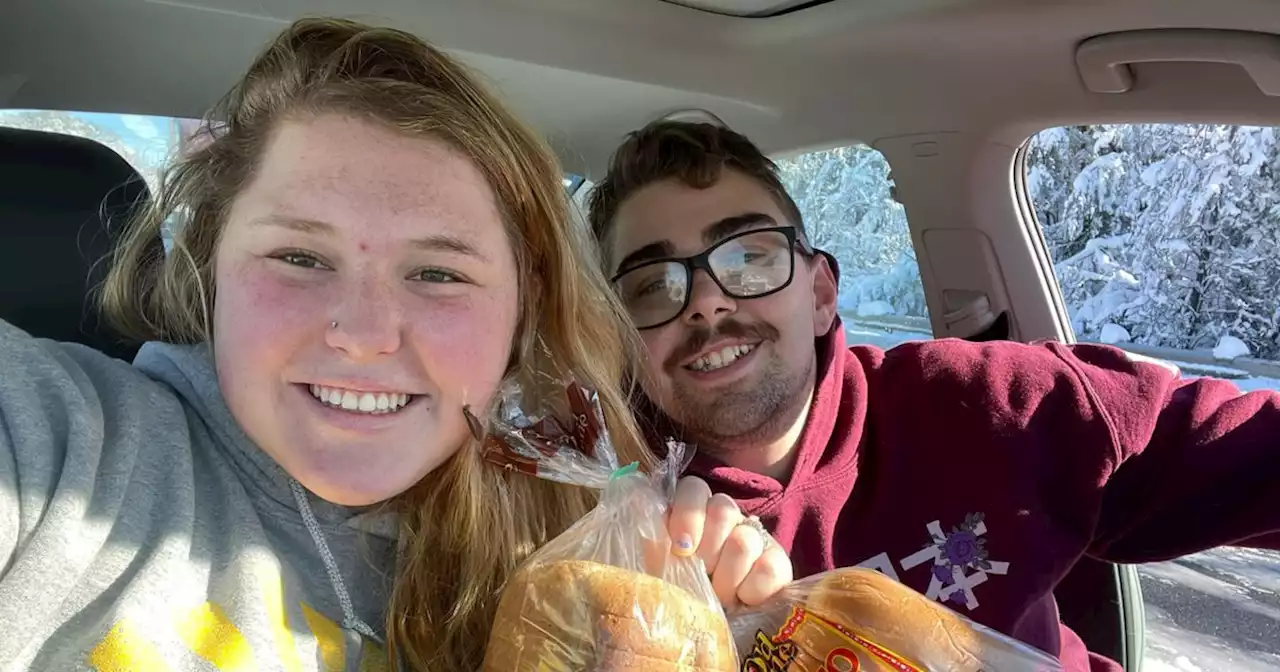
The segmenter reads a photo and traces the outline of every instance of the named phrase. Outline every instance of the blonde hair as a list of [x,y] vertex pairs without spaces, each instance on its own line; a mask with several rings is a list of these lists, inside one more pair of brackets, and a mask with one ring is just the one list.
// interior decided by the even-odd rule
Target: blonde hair
[[[180,342],[213,341],[208,319],[217,295],[213,280],[214,255],[230,204],[253,178],[270,135],[282,120],[306,114],[335,113],[367,119],[409,135],[439,138],[468,155],[485,175],[503,214],[521,277],[521,313],[510,374],[571,374],[597,391],[622,461],[646,461],[647,454],[631,415],[624,386],[638,341],[596,261],[596,245],[586,227],[572,222],[558,163],[546,145],[514,117],[457,62],[409,33],[334,19],[299,20],[276,38],[206,121],[203,143],[172,163],[150,208],[134,221],[117,251],[103,291],[104,310],[118,328],[135,339]],[[478,668],[503,581],[524,557],[584,515],[595,503],[594,493],[512,473],[482,462],[471,438],[448,463],[391,502],[401,514],[400,552],[387,617],[389,653],[414,669],[455,670]],[[168,257],[154,254],[154,242],[167,222],[180,219]]]

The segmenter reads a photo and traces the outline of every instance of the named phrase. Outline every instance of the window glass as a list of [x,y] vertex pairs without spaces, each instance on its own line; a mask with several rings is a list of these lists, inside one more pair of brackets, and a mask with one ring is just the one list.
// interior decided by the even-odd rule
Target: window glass
[[932,337],[920,274],[903,207],[893,197],[893,183],[885,156],[870,147],[862,144],[793,156],[778,162],[782,181],[801,211],[812,244],[834,255],[841,268],[839,308],[850,342],[889,347],[905,341]]
[[[44,110],[0,110],[0,126],[52,132],[83,137],[104,144],[120,155],[144,178],[153,194],[157,189],[161,173],[168,161],[176,154],[185,150],[188,142],[198,128],[200,121],[195,119],[106,113]],[[569,194],[573,195],[584,181],[580,175],[566,174],[563,178],[563,184]],[[165,227],[163,235],[167,250],[171,245],[171,225]]]
[[[1271,127],[1130,124],[1052,128],[1032,137],[1027,151],[1027,183],[1077,339],[1108,344],[1175,363],[1186,377],[1210,375],[1232,379],[1243,389],[1280,388],[1280,133]],[[1280,669],[1280,637],[1276,636],[1280,611],[1280,553],[1226,547],[1139,569],[1147,615],[1145,670]]]
[[105,113],[38,110],[0,110],[0,126],[53,132],[84,137],[104,144],[122,156],[148,183],[153,191],[158,183],[160,172],[182,138],[193,132],[198,124],[197,120],[150,116]]
[[[40,110],[0,110],[0,126],[52,132],[82,137],[104,144],[125,159],[141,175],[154,195],[158,186],[161,172],[172,155],[185,149],[186,139],[191,137],[198,127],[200,120],[177,118],[107,113]],[[166,249],[170,249],[174,222],[167,222],[161,233]]]

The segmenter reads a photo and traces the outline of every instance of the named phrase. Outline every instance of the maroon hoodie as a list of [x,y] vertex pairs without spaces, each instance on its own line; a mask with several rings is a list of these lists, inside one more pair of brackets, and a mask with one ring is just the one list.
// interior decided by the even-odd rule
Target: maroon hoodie
[[[854,565],[877,569],[968,617],[1060,657],[1067,670],[1090,670],[1090,657],[1079,637],[1060,624],[1052,590],[1084,554],[1119,563],[1162,561],[1223,544],[1280,549],[1280,392],[1242,393],[1231,383],[1212,380],[1185,381],[1164,365],[1134,360],[1118,349],[1091,345],[975,343],[951,339],[905,344],[887,351],[860,346],[847,349],[840,324],[819,341],[815,396],[799,444],[794,472],[787,483],[722,464],[706,453],[698,454],[688,470],[737,500],[746,513],[758,515],[792,557],[797,577]],[[1117,664],[1094,655],[1093,669],[1120,670]]]

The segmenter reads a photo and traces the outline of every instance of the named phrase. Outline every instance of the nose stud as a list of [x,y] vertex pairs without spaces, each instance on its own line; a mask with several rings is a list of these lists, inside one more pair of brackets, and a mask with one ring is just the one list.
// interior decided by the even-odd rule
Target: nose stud
[[335,330],[338,326],[339,322],[335,320],[330,323],[330,328]]

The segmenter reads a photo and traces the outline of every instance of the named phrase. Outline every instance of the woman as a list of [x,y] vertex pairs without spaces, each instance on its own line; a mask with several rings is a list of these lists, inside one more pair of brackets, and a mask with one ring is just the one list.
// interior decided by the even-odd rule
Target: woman
[[[0,321],[0,623],[0,661],[38,669],[386,669],[389,655],[411,669],[460,670],[478,666],[501,583],[522,558],[589,510],[593,494],[509,473],[481,462],[466,413],[484,418],[502,381],[515,375],[569,372],[597,390],[624,462],[645,455],[619,386],[632,344],[623,315],[591,260],[592,243],[570,221],[556,163],[549,151],[452,60],[408,34],[342,22],[310,19],[293,25],[272,43],[211,117],[215,131],[168,172],[154,204],[134,225],[116,256],[104,292],[104,309],[125,332],[148,342],[132,367],[82,347],[35,340]],[[683,482],[669,527],[680,550],[709,558],[723,600],[758,601],[790,579],[789,561],[701,482]],[[178,222],[173,254],[157,259],[148,246],[166,222]]]

